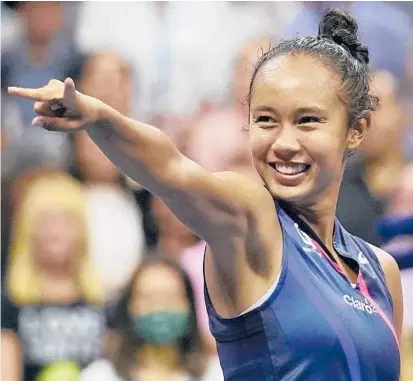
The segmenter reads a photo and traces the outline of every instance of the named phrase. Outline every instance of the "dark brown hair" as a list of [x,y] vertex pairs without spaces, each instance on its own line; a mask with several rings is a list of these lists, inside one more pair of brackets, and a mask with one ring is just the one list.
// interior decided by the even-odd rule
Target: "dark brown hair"
[[249,106],[256,76],[264,64],[273,58],[291,54],[301,54],[310,55],[315,57],[335,70],[341,77],[341,86],[339,90],[340,99],[348,106],[350,128],[357,121],[375,109],[378,102],[378,98],[370,94],[369,81],[369,71],[368,67],[369,59],[368,48],[360,43],[357,32],[358,28],[357,22],[349,12],[329,7],[324,13],[321,18],[317,37],[298,37],[293,39],[281,41],[278,45],[262,55],[253,72],[249,90],[248,101]]

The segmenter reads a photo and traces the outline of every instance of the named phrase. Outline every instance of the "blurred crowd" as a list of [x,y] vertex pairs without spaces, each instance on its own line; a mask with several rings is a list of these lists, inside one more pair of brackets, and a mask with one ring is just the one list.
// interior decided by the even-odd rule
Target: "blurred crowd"
[[337,214],[347,230],[392,253],[401,268],[405,302],[404,361],[406,380],[413,380],[413,131],[413,2],[28,2],[1,2],[1,150],[2,160],[1,209],[2,308],[2,379],[9,381],[95,381],[219,381],[223,378],[206,314],[203,289],[203,255],[206,244],[185,227],[162,202],[118,171],[84,132],[73,135],[45,131],[30,124],[34,116],[32,101],[8,98],[6,86],[41,87],[53,78],[73,77],[80,91],[98,98],[124,114],[154,125],[168,134],[185,154],[211,171],[234,170],[256,179],[248,149],[248,122],[247,97],[250,75],[259,56],[282,38],[316,34],[319,17],[325,6],[338,5],[353,12],[359,22],[361,40],[369,46],[372,66],[372,89],[380,98],[380,104],[373,116],[373,125],[362,148],[351,159],[346,167]]

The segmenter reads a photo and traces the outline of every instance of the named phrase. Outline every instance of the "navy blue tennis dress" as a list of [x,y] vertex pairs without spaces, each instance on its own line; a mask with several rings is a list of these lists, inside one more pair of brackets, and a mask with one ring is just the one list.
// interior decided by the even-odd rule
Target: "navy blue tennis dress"
[[399,381],[400,367],[399,345],[393,324],[393,309],[392,300],[386,286],[384,274],[375,254],[366,242],[348,233],[336,218],[334,233],[334,248],[358,274],[357,285],[350,284],[325,247],[308,225],[286,207],[276,204],[283,235],[283,257],[281,274],[275,287],[268,298],[255,309],[232,319],[221,318],[214,310],[205,284],[205,295],[211,331],[216,340],[220,361],[226,381]]

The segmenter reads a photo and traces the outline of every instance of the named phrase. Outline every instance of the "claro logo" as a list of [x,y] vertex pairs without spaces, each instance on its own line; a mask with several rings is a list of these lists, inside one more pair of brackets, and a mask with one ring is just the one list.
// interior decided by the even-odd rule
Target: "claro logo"
[[361,301],[353,297],[348,295],[344,295],[343,297],[345,302],[352,307],[367,313],[369,314],[378,313],[377,309],[369,302],[367,298],[364,298],[364,301]]

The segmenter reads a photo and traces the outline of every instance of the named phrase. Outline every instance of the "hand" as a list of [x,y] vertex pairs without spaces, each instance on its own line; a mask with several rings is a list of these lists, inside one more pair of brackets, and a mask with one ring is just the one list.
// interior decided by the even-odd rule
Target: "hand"
[[87,96],[77,91],[74,83],[72,79],[68,78],[63,82],[56,80],[51,80],[46,86],[36,89],[30,89],[13,87],[9,87],[8,91],[10,95],[21,97],[35,101],[34,106],[34,111],[39,115],[33,119],[32,124],[39,125],[48,130],[72,132],[85,129],[88,124],[98,119],[102,103],[98,99]]

